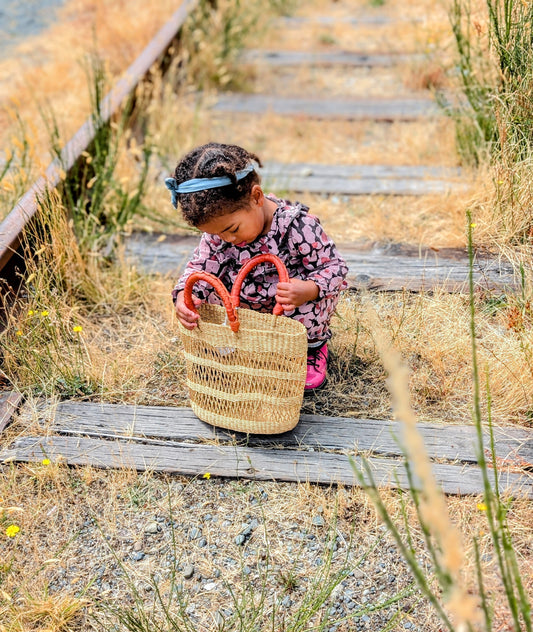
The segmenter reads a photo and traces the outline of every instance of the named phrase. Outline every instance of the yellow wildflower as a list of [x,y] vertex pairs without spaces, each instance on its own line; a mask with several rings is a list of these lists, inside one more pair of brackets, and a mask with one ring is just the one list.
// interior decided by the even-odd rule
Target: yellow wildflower
[[29,316],[33,316],[35,314],[34,310],[29,310],[28,313]]
[[476,223],[471,223],[470,226],[471,228],[475,228],[476,227]]
[[5,532],[8,537],[13,538],[20,531],[20,527],[16,525],[11,525],[6,528]]
[[41,461],[42,465],[50,465],[51,461],[47,458],[46,458]]
[[40,315],[43,317],[45,317],[49,315],[49,312],[47,310],[43,310]]
[[16,335],[18,336],[22,336],[23,334],[22,329],[21,331],[20,329],[16,331]]
[[73,332],[78,333],[82,331],[83,330],[82,326],[78,325],[73,327]]
[[487,505],[484,503],[477,503],[477,509],[480,511],[486,511],[487,509]]
[[203,478],[209,480],[211,477],[211,473],[207,472],[203,475]]

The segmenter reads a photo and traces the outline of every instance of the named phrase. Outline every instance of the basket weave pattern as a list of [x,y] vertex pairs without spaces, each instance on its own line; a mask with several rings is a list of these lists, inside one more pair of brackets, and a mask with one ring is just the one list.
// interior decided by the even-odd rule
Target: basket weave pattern
[[[198,309],[200,318],[198,326],[191,330],[180,326],[180,335],[184,348],[187,372],[187,382],[192,409],[199,418],[212,425],[241,432],[260,434],[273,434],[285,432],[295,427],[298,422],[303,398],[307,367],[307,333],[303,324],[289,318],[243,309],[233,311],[238,321],[238,331],[233,331],[228,324],[227,308],[203,303]],[[233,304],[238,304],[238,298],[233,297]]]

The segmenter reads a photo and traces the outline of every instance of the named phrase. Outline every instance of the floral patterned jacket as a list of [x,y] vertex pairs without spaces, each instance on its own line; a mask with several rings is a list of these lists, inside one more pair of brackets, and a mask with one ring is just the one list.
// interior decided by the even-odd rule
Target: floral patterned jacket
[[[269,232],[243,247],[238,247],[227,242],[215,235],[204,233],[199,243],[172,293],[173,301],[184,287],[187,278],[193,271],[200,270],[206,271],[218,277],[230,291],[240,268],[249,258],[262,253],[276,254],[286,266],[290,277],[314,281],[319,289],[319,295],[315,302],[335,298],[346,286],[347,266],[332,240],[328,238],[316,217],[308,213],[308,207],[298,202],[292,203],[269,194],[269,198],[277,204]],[[276,285],[279,279],[274,264],[266,263],[255,267],[244,281],[241,291],[241,306],[265,312],[271,312],[275,304]],[[210,303],[221,304],[212,287],[202,280],[195,284],[194,294],[201,299]]]

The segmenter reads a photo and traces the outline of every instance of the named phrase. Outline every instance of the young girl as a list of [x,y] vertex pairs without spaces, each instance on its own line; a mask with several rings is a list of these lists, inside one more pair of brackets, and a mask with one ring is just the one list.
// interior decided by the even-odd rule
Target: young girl
[[[239,146],[210,143],[192,150],[176,166],[174,177],[164,180],[171,193],[174,207],[180,207],[185,221],[203,232],[199,243],[172,293],[178,318],[184,327],[191,329],[197,325],[198,315],[187,308],[183,300],[183,290],[187,278],[193,271],[202,270],[214,274],[230,290],[243,263],[257,254],[270,253],[277,255],[287,267],[290,279],[288,283],[279,282],[275,267],[269,263],[256,266],[244,281],[241,293],[241,305],[258,311],[271,312],[277,300],[283,307],[286,315],[303,323],[307,329],[309,347],[306,386],[306,391],[323,385],[326,375],[328,351],[327,342],[331,335],[329,323],[342,289],[346,288],[347,266],[334,244],[326,235],[317,218],[308,214],[308,207],[263,194],[255,164],[262,166],[260,159]],[[210,285],[201,281],[194,286],[195,302],[222,303]]]

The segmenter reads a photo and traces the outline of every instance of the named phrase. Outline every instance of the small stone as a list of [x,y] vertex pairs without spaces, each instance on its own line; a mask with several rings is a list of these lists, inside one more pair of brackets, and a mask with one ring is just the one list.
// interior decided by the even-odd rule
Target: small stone
[[189,531],[188,536],[189,541],[194,540],[200,538],[202,534],[201,530],[196,527],[194,527]]
[[136,551],[131,556],[134,561],[138,561],[142,560],[145,556],[145,553],[142,551]]
[[325,525],[325,521],[323,517],[320,515],[318,515],[314,517],[313,516],[312,523],[315,526],[323,526]]
[[237,546],[240,546],[244,544],[246,539],[246,536],[242,534],[239,534],[239,535],[235,537],[234,541]]
[[141,541],[136,541],[133,547],[134,551],[141,551],[143,548],[143,542]]
[[252,525],[250,523],[249,525],[245,525],[245,526],[241,532],[241,535],[245,536],[245,537],[250,535],[252,533],[253,529]]
[[283,607],[288,608],[291,606],[292,602],[289,596],[288,595],[282,600],[281,604]]
[[193,576],[195,569],[194,565],[190,564],[191,565],[186,565],[183,569],[183,575],[185,579],[189,579]]
[[403,627],[406,629],[411,629],[413,626],[411,622],[407,621],[408,622],[404,622]]
[[218,585],[214,582],[209,582],[204,585],[204,589],[207,591],[211,591],[214,590],[217,586]]
[[215,578],[219,578],[221,575],[221,573],[220,569],[216,568],[213,574],[213,575]]
[[161,529],[160,525],[156,522],[155,521],[147,524],[144,529],[144,532],[148,534],[154,534],[158,533]]
[[206,546],[207,545],[207,541],[205,537],[204,539],[203,537],[199,540],[198,545],[198,546],[202,548]]

